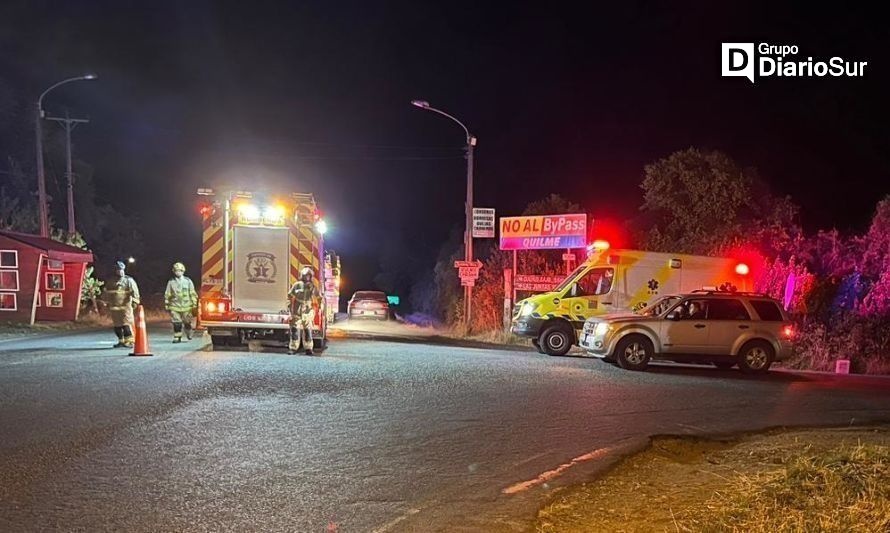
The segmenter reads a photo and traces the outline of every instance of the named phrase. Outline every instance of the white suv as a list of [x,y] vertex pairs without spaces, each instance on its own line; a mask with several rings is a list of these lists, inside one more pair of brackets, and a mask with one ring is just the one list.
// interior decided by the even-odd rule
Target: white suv
[[636,314],[607,315],[586,320],[578,343],[592,355],[615,363],[627,370],[644,370],[651,359],[670,360],[680,362],[711,363],[720,368],[730,368],[736,365],[743,371],[749,373],[766,372],[773,362],[783,360],[790,356],[795,329],[779,302],[762,294],[709,291],[696,291],[689,294],[664,296]]

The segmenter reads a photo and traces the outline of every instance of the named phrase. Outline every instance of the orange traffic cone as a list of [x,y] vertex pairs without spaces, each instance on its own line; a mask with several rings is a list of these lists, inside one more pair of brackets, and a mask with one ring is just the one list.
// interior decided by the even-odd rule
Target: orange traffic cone
[[134,352],[129,354],[131,356],[153,356],[149,349],[147,332],[143,305],[137,305],[135,312],[135,333]]

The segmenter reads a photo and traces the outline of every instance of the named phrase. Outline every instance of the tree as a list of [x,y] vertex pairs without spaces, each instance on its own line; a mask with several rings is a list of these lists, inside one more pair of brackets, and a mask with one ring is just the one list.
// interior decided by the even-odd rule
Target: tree
[[[90,265],[85,269],[81,293],[81,307],[96,313],[99,313],[98,301],[103,289],[104,282],[94,276],[94,267]],[[83,250],[90,250],[85,241],[80,233],[70,234],[66,231],[57,229],[52,232],[52,239]]]
[[537,215],[562,214],[578,213],[582,212],[580,205],[574,203],[558,194],[552,193],[550,195],[542,199],[534,201],[528,204],[523,212],[524,216]]
[[[802,234],[794,220],[799,209],[789,199],[773,195],[759,178],[755,170],[742,168],[726,154],[718,151],[704,151],[693,148],[674,153],[645,167],[645,177],[641,185],[644,192],[644,202],[641,208],[651,216],[650,226],[645,229],[640,241],[645,249],[681,253],[708,254],[742,241],[754,244],[765,253],[783,251]],[[762,250],[765,246],[773,249]]]

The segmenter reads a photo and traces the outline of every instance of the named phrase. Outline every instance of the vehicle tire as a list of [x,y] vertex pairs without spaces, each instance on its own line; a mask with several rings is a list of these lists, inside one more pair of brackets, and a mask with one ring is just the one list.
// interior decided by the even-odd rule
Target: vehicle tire
[[624,369],[629,370],[641,371],[646,369],[651,358],[654,354],[654,347],[651,341],[645,337],[640,335],[631,335],[619,341],[615,349],[614,356],[619,366]]
[[741,371],[747,374],[759,374],[766,373],[769,369],[775,357],[775,350],[768,342],[759,340],[749,342],[744,345],[739,352],[738,359],[738,366]]
[[732,368],[736,365],[736,363],[729,361],[719,361],[711,363],[715,366],[715,367],[721,370],[728,370]]
[[540,342],[537,338],[533,338],[532,341],[533,346],[536,348],[537,352],[541,354],[545,354],[545,352],[541,346]]
[[227,346],[228,344],[229,337],[223,336],[219,336],[211,335],[211,344],[214,349],[218,349]]
[[574,332],[569,324],[556,324],[545,329],[540,336],[538,341],[544,353],[553,356],[563,356],[569,351],[574,343]]

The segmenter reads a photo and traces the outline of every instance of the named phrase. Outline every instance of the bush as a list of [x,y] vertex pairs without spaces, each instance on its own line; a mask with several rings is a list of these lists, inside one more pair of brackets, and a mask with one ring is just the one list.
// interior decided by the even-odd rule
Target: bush
[[834,372],[836,360],[848,358],[851,362],[851,372],[871,374],[890,374],[890,316],[868,316],[846,313],[835,321],[826,321],[810,318],[801,323],[793,358],[785,363],[792,368]]

